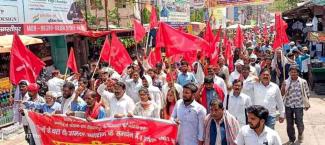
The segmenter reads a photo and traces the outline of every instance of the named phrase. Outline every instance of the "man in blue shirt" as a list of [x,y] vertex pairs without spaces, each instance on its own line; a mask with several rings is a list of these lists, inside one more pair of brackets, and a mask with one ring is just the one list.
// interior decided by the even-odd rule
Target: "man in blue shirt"
[[57,102],[56,101],[56,97],[54,97],[54,93],[51,91],[47,91],[45,97],[45,103],[36,102],[30,101],[23,102],[23,103],[26,107],[27,108],[33,108],[39,110],[45,114],[54,114],[60,111],[61,109],[61,104]]
[[181,72],[178,75],[177,79],[177,83],[181,85],[181,86],[185,86],[187,84],[192,82],[193,83],[198,84],[198,83],[193,73],[189,72],[188,71],[188,62],[184,61],[182,61],[181,64],[181,69],[180,67]]
[[[106,113],[104,109],[101,105],[101,104],[96,101],[96,96],[97,96],[96,92],[90,90],[86,92],[85,99],[86,105],[82,103],[78,103],[77,101],[78,97],[75,97],[72,103],[71,102],[71,107],[73,108],[77,108],[78,112],[79,111],[85,112],[85,116],[86,120],[90,122],[98,119],[102,119],[106,117]],[[75,112],[71,112],[66,114],[69,116],[74,116],[75,114]],[[81,93],[77,90],[75,96],[79,96],[78,93]]]

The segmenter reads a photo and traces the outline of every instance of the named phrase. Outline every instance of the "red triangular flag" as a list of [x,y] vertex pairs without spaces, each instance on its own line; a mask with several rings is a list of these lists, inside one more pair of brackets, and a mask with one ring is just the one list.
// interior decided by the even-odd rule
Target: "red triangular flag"
[[154,6],[152,6],[150,18],[150,23],[149,28],[151,29],[155,27],[158,27],[158,22],[157,18],[156,9]]
[[110,43],[107,37],[106,37],[101,51],[100,58],[102,60],[106,62],[109,62],[109,57],[110,53],[109,55],[110,51]]
[[206,25],[206,27],[203,38],[205,40],[210,44],[212,44],[214,39],[214,35],[211,28],[210,23],[211,22],[207,22]]
[[129,55],[126,49],[119,39],[118,38],[115,33],[112,33],[111,50],[113,50],[109,52],[109,57],[110,61],[109,62],[112,67],[119,73],[123,73],[122,72],[128,65],[132,63],[132,60]]
[[136,43],[140,43],[138,42],[142,41],[146,34],[146,30],[145,29],[142,25],[138,20],[134,19],[133,21],[134,33],[134,38]]
[[281,45],[288,43],[289,41],[288,36],[287,38],[286,30],[288,26],[285,21],[281,18],[281,15],[276,13],[275,16],[275,27],[276,33],[273,44],[273,49],[277,49],[281,47],[283,46]]
[[235,44],[236,48],[242,48],[243,47],[243,43],[244,39],[243,33],[241,29],[239,23],[236,31]]
[[[174,29],[165,23],[161,22],[156,36],[156,47],[158,48],[165,47],[166,49],[166,56],[169,57],[173,55],[188,52],[195,52],[200,50],[205,51],[209,51],[210,49],[208,42],[201,38],[193,35],[181,32],[175,29]],[[209,52],[210,54],[213,52]]]
[[157,64],[161,62],[162,60],[161,52],[160,48],[154,48],[149,54],[148,58],[148,62],[151,67],[155,67],[156,65]]
[[232,72],[234,70],[233,57],[231,48],[231,44],[228,40],[225,45],[226,47],[225,54],[225,58],[227,61],[228,66],[229,70],[229,72]]
[[73,48],[71,48],[70,51],[69,57],[67,63],[67,67],[71,69],[73,71],[71,72],[78,73],[78,70],[76,62]]
[[12,45],[10,56],[10,82],[16,85],[22,80],[26,80],[30,82],[31,83],[35,83],[38,76],[40,72],[43,68],[45,65],[45,63],[31,52],[31,51],[27,49],[20,39],[16,32],[13,36],[13,40]]

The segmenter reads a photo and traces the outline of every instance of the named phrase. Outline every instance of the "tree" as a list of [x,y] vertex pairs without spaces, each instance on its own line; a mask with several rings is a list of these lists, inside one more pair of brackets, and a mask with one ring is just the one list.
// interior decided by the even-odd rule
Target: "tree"
[[283,12],[291,9],[297,7],[297,3],[301,2],[301,0],[274,0],[274,2],[273,3],[269,5],[268,10],[272,12]]

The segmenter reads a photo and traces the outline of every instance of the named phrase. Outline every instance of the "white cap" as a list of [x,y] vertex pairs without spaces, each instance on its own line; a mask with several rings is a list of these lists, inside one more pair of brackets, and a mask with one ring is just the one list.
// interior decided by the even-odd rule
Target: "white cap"
[[243,60],[239,59],[235,62],[235,65],[244,65],[244,64]]

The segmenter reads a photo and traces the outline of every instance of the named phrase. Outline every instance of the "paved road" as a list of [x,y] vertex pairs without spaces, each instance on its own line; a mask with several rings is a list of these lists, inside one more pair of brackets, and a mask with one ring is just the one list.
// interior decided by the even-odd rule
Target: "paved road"
[[[325,96],[321,96],[313,95],[314,96],[310,99],[312,107],[307,111],[306,111],[304,115],[305,127],[305,132],[304,134],[305,138],[304,143],[300,144],[302,145],[324,145],[325,143]],[[4,141],[0,141],[0,145],[29,145],[25,142],[24,138],[24,134],[22,130],[21,130],[16,133],[12,135]],[[280,135],[282,142],[284,143],[288,141],[288,138],[286,132],[286,125],[285,123],[281,124],[277,123],[276,127],[276,131],[278,131]]]

